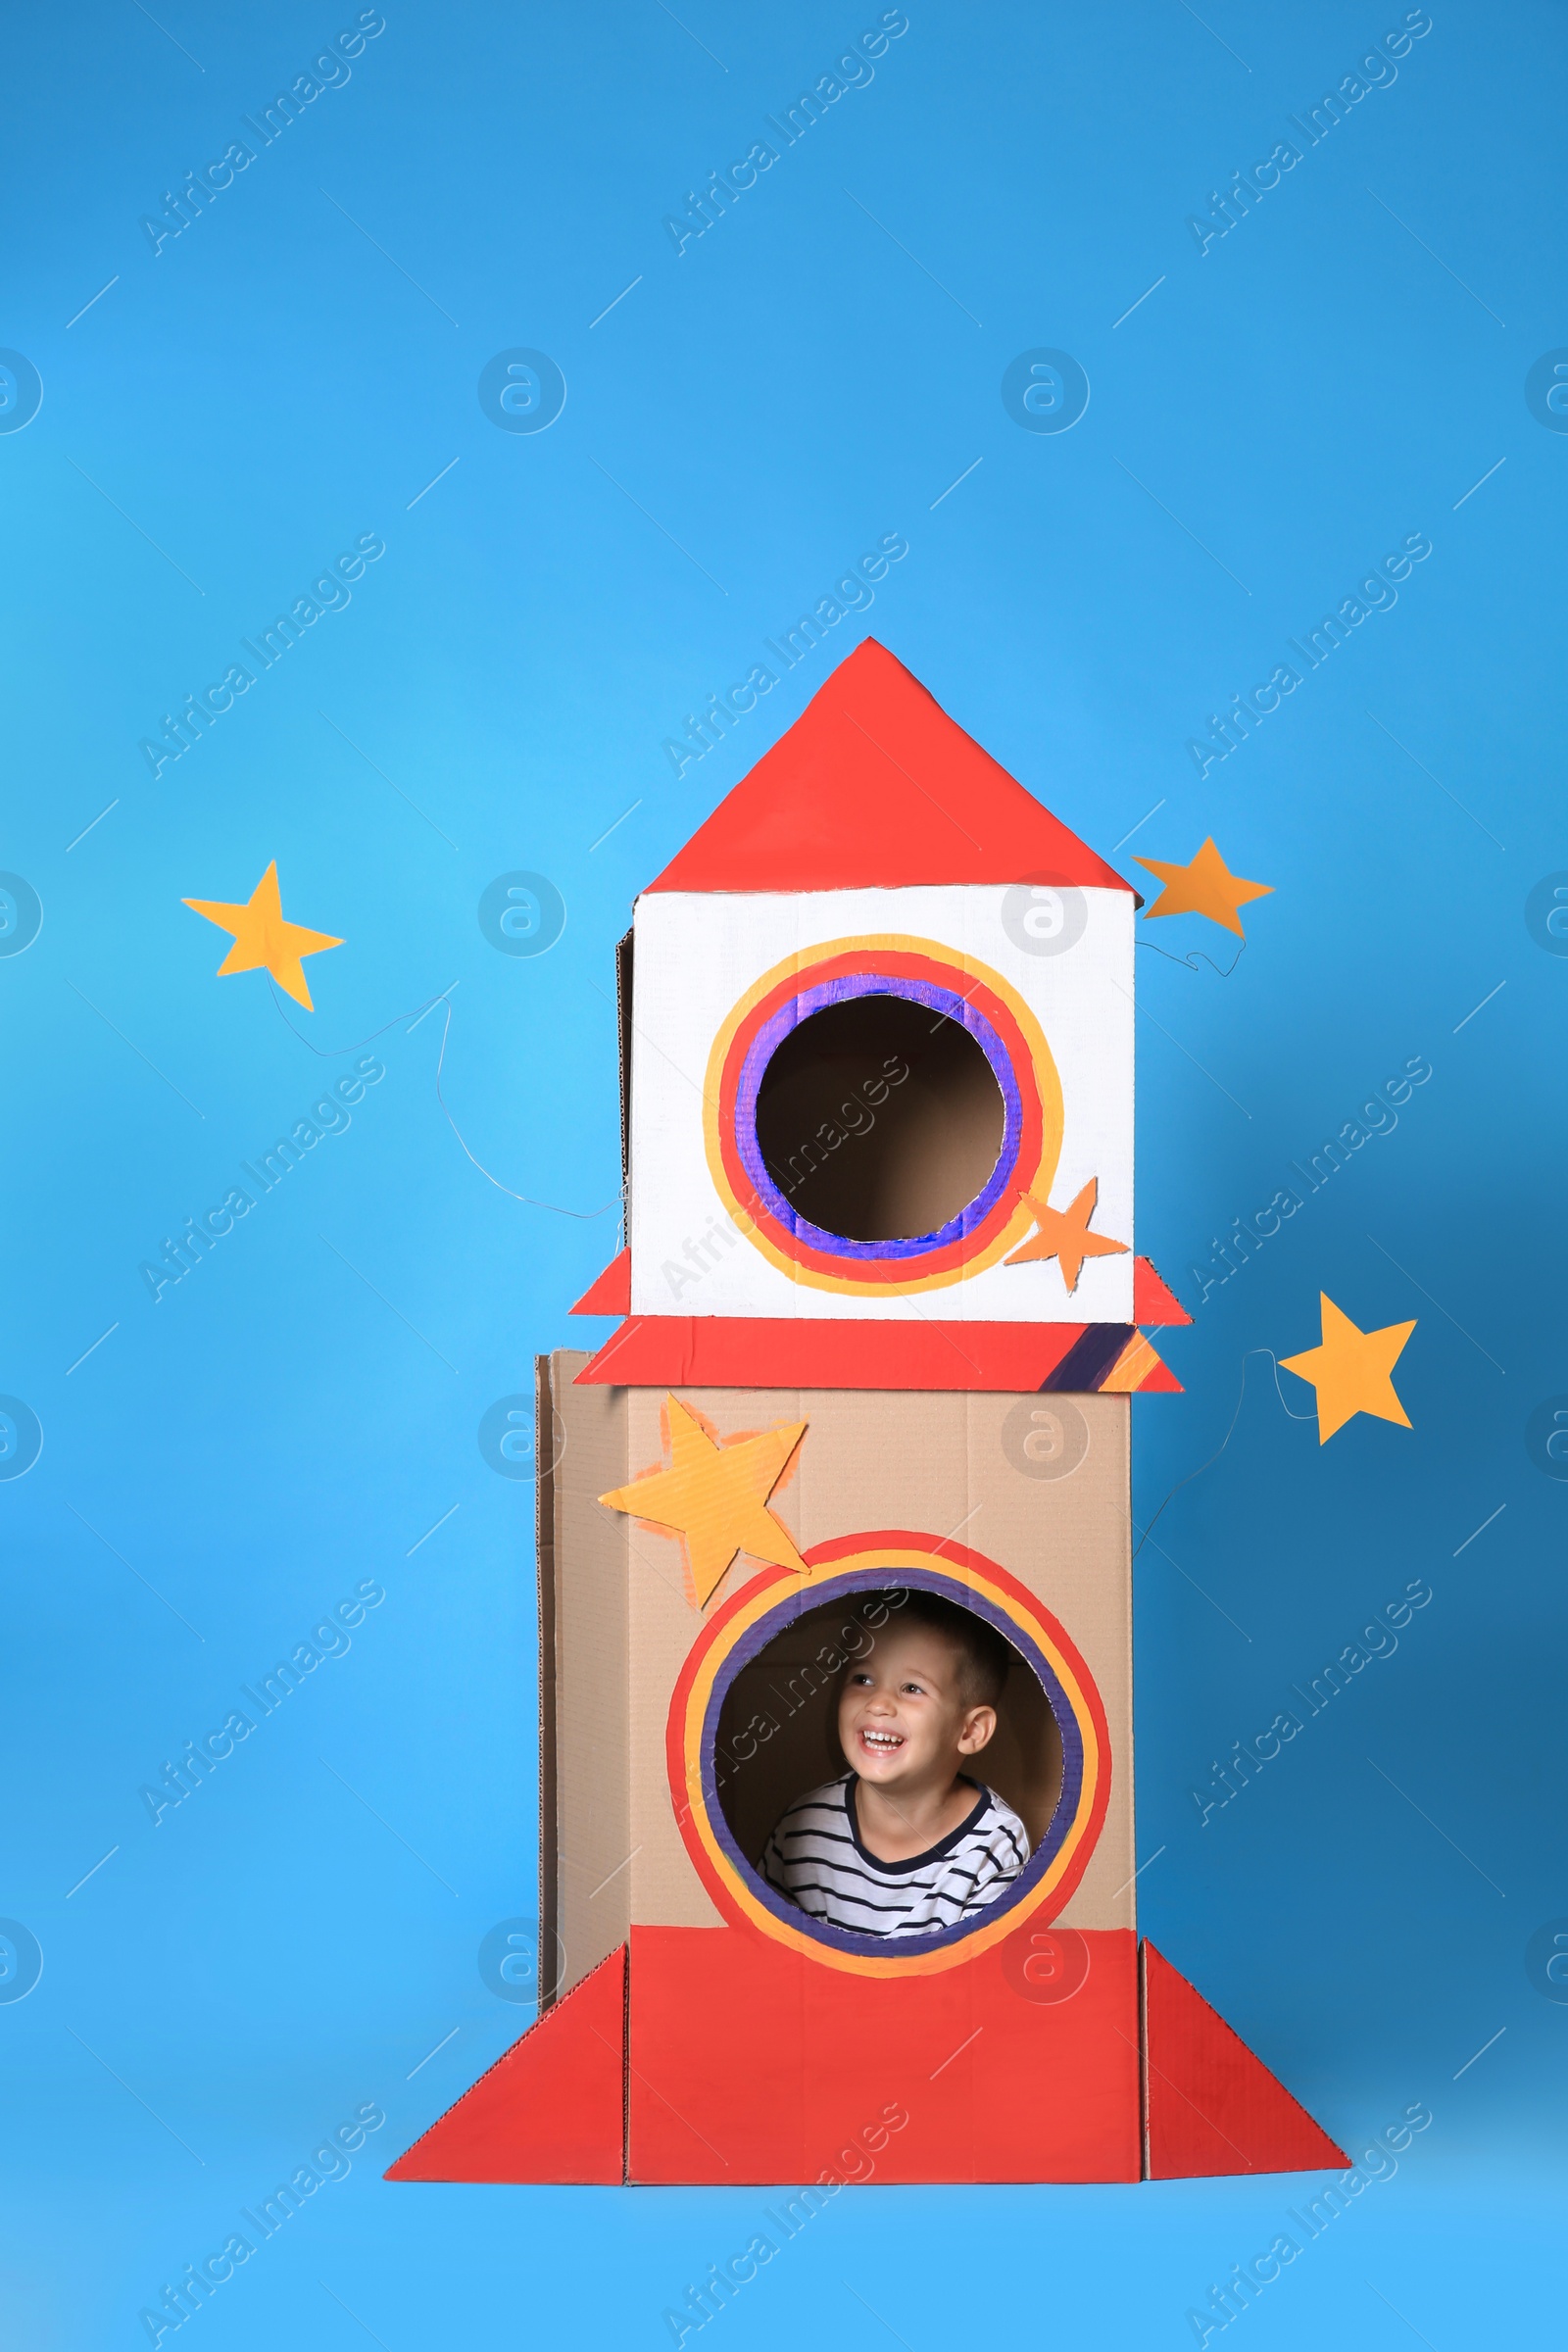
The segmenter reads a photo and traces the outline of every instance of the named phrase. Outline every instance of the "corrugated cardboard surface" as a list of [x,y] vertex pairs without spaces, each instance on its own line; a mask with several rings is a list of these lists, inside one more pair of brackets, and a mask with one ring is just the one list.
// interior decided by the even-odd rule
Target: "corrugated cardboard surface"
[[[555,1783],[554,1838],[541,1852],[543,1959],[551,1961],[550,1928],[554,1924],[564,1951],[559,1991],[569,1989],[627,1938],[631,1899],[630,1836],[631,1720],[625,1518],[599,1505],[598,1495],[624,1483],[627,1473],[627,1391],[571,1386],[587,1355],[572,1349],[552,1355],[538,1444],[541,1472],[552,1459],[553,1558],[539,1562],[541,1578],[553,1574],[554,1720],[541,1699],[541,1740],[552,1752],[541,1768],[542,1788],[553,1770]],[[560,1421],[553,1427],[547,1411],[552,1402]]]
[[[664,1740],[671,1694],[704,1618],[687,1599],[680,1539],[632,1524],[628,1544],[628,1589],[630,1629],[630,1731],[631,1842],[636,1854],[628,1872],[632,1919],[688,1928],[722,1924],[687,1854],[670,1795]],[[627,1390],[630,1420],[639,1430],[628,1439],[632,1475],[660,1463],[659,1410],[663,1393]],[[651,1447],[640,1434],[652,1422]]]
[[[676,1393],[726,1440],[803,1418],[809,1425],[794,1468],[771,1505],[803,1549],[860,1530],[908,1529],[972,1546],[1017,1578],[1057,1617],[1096,1680],[1108,1719],[1112,1763],[1109,1808],[1100,1840],[1061,1922],[1085,1930],[1135,1926],[1127,1398],[1094,1396],[1049,1400],[995,1395],[867,1392],[683,1390]],[[704,1619],[686,1596],[680,1539],[634,1526],[628,1543],[630,1863],[631,1919],[638,1925],[710,1926],[716,1917],[681,1840],[668,1791],[664,1731],[672,1688]],[[1071,1406],[1088,1430],[1089,1447],[1075,1470],[1062,1477],[1033,1475],[1008,1416],[1047,1402]],[[596,1392],[626,1399],[626,1476],[662,1466],[661,1390]],[[563,1686],[561,1757],[564,1780],[572,1767],[571,1698]],[[727,1575],[713,1605],[757,1572],[744,1557]],[[577,1574],[577,1554],[564,1544],[560,1568],[564,1589]]]
[[539,1870],[539,1967],[541,2007],[557,1997],[560,1987],[560,1886],[555,1855],[559,1794],[557,1765],[557,1578],[556,1574],[554,1446],[544,1449],[539,1442],[546,1430],[554,1431],[550,1358],[544,1354],[535,1357],[535,1529],[537,1561],[539,1765],[538,1803]]

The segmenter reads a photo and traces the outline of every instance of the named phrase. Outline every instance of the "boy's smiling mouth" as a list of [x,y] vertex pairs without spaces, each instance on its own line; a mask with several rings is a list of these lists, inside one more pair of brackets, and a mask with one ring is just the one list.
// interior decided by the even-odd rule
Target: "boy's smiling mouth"
[[857,1735],[862,1746],[872,1754],[889,1755],[895,1752],[905,1744],[905,1736],[890,1732],[870,1730],[862,1727]]

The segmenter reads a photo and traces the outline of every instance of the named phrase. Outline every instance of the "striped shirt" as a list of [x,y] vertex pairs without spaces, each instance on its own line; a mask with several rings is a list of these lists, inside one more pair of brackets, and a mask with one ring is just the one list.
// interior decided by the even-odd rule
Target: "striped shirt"
[[1022,1870],[1030,1851],[1026,1829],[1016,1813],[988,1788],[978,1786],[975,1805],[959,1826],[927,1851],[905,1860],[885,1861],[870,1852],[861,1839],[856,1805],[854,1773],[806,1792],[786,1811],[771,1834],[760,1865],[763,1879],[806,1912],[831,1926],[859,1935],[882,1937],[931,1934],[954,1927],[995,1901]]

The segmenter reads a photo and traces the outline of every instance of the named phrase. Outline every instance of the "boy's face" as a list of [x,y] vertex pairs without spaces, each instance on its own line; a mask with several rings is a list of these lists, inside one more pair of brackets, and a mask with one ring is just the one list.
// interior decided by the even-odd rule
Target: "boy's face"
[[961,1758],[978,1752],[993,1737],[997,1714],[989,1705],[971,1703],[963,1694],[963,1656],[957,1645],[938,1631],[919,1625],[890,1626],[878,1634],[869,1656],[851,1664],[839,1702],[838,1730],[844,1755],[855,1772],[867,1782],[892,1790],[941,1785],[956,1776]]

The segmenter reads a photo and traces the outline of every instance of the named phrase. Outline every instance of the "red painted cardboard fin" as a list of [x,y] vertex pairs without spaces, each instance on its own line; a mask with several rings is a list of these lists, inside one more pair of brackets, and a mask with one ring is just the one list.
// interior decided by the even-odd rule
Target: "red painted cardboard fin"
[[[1134,1321],[1138,1326],[1158,1328],[1192,1324],[1192,1318],[1147,1257],[1138,1255],[1134,1265]],[[568,1311],[577,1314],[631,1316],[630,1282],[630,1248],[622,1250]]]
[[894,1321],[630,1315],[575,1378],[580,1385],[685,1386],[962,1392],[1180,1392],[1180,1385],[1150,1344],[1132,1326],[964,1322],[945,1326],[931,1317],[916,1325]]
[[574,1314],[586,1314],[627,1316],[631,1311],[630,1253],[628,1246],[612,1261],[568,1311]]
[[1146,2140],[1148,2177],[1156,2180],[1348,2167],[1349,2160],[1194,1987],[1146,1940],[1142,1946],[1146,2070]]
[[838,665],[794,724],[717,808],[649,888],[656,891],[785,892],[1032,881],[1128,891],[1132,888],[952,720],[923,686],[881,645],[868,637]]
[[396,2181],[620,2184],[624,2177],[624,2116],[626,1948],[621,1945],[528,2031],[384,2175]]
[[1147,1257],[1140,1255],[1135,1257],[1134,1274],[1134,1320],[1138,1325],[1160,1327],[1192,1324],[1192,1318]]

